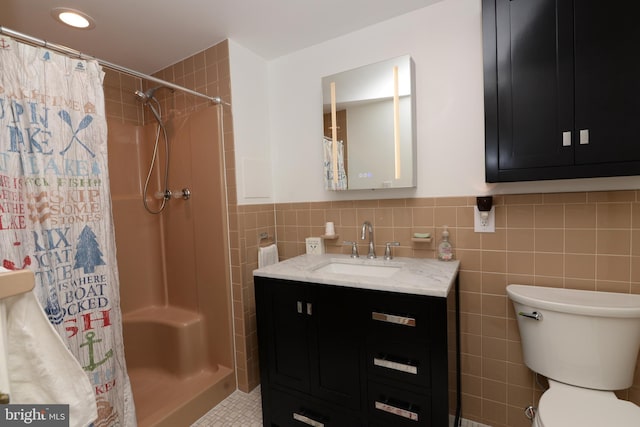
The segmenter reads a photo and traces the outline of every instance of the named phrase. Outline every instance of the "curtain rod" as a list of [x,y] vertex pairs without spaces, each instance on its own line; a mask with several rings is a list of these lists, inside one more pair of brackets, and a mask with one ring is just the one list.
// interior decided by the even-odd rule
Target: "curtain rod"
[[212,97],[201,93],[149,75],[88,55],[73,49],[66,46],[60,45],[22,33],[0,26],[0,33],[30,44],[46,48],[73,57],[84,60],[96,60],[100,65],[116,71],[136,77],[151,81],[166,87],[177,90],[196,96],[207,99],[216,104],[223,104],[230,106],[219,97]]

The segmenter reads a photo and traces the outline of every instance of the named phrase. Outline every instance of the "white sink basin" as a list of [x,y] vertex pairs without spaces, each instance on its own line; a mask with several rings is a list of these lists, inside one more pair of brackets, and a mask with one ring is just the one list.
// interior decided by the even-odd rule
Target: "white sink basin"
[[371,260],[354,260],[350,262],[346,260],[331,260],[331,261],[314,269],[315,272],[359,276],[382,277],[390,277],[402,269],[402,264],[398,263],[393,263]]

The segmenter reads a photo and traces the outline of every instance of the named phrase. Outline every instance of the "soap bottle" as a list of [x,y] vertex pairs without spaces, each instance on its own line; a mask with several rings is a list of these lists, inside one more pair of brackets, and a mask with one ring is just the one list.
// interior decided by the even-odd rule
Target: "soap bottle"
[[453,260],[453,249],[451,244],[449,241],[449,233],[446,224],[442,233],[442,239],[438,246],[438,259],[444,261],[449,261]]

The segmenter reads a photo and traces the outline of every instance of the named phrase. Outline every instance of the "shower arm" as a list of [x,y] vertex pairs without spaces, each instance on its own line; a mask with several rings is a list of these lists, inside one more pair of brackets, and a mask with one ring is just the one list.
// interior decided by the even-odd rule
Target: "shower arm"
[[166,87],[199,97],[207,99],[216,105],[223,104],[230,107],[230,104],[222,100],[219,96],[213,97],[155,77],[91,56],[70,48],[66,46],[60,45],[22,33],[10,29],[0,25],[0,33],[32,45],[42,47],[73,57],[83,60],[95,60],[102,66],[126,74],[153,82]]

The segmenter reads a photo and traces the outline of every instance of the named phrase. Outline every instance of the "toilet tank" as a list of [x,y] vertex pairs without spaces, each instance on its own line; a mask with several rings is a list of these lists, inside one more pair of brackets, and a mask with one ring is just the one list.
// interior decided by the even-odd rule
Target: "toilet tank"
[[588,291],[521,285],[509,285],[506,292],[513,303],[520,332],[525,364],[534,371],[557,381],[581,387],[603,390],[615,390],[629,388],[632,384],[640,343],[640,295]]

